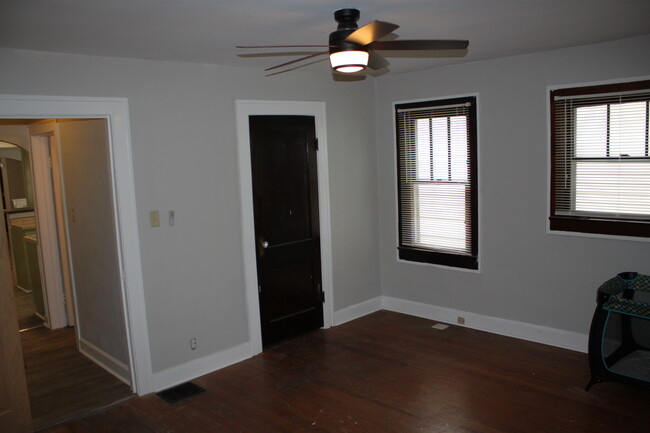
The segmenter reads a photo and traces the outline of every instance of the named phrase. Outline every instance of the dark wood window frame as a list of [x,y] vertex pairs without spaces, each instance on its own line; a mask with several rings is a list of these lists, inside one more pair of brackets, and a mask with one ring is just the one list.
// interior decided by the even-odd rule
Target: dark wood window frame
[[[560,150],[556,120],[560,114],[561,108],[556,107],[555,101],[557,97],[579,97],[588,95],[609,94],[623,94],[645,90],[650,92],[650,80],[633,82],[557,89],[550,92],[550,111],[551,143],[550,204],[549,227],[551,231],[557,231],[632,237],[650,237],[650,218],[626,219],[599,215],[595,212],[591,215],[558,215],[558,201],[557,192],[560,188],[559,175],[560,168],[555,156]],[[646,131],[645,156],[637,157],[625,157],[625,160],[634,161],[649,160],[648,151],[648,110],[646,114]],[[580,160],[609,160],[609,141],[607,142],[607,157],[599,158],[580,158]],[[589,106],[589,102],[578,102],[577,106]],[[648,100],[647,96],[639,100]],[[571,126],[574,132],[576,126]],[[635,101],[633,97],[628,101]],[[578,160],[576,156],[571,158]]]
[[[401,103],[395,105],[397,156],[398,205],[398,230],[399,236],[398,255],[401,260],[425,263],[475,270],[479,269],[478,256],[478,170],[477,145],[477,99],[475,95],[466,97],[453,98],[410,103]],[[433,109],[455,104],[468,104],[467,122],[468,140],[468,172],[470,188],[469,199],[466,203],[469,208],[468,213],[471,220],[470,229],[470,249],[469,254],[457,254],[426,248],[417,248],[404,244],[403,233],[404,223],[403,219],[402,174],[401,167],[404,162],[400,156],[401,151],[403,131],[401,131],[398,110],[403,109]]]

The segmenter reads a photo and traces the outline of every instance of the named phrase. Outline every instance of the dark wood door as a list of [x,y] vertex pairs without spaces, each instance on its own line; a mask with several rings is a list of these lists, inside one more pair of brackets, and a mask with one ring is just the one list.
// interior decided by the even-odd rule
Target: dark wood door
[[323,327],[318,200],[317,169],[317,147],[314,118],[309,116],[249,116],[250,134],[258,283],[263,346],[267,347],[284,339]]

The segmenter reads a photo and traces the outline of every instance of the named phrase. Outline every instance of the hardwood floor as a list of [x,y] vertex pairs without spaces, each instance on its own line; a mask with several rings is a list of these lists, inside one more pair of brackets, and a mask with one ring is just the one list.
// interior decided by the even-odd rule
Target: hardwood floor
[[33,300],[33,294],[24,292],[18,288],[14,288],[14,295],[16,302],[18,312],[19,328],[22,331],[43,325],[43,320],[36,316],[35,312],[35,308]]
[[100,409],[132,397],[133,395],[129,387],[102,369],[76,350],[74,328],[52,330],[42,327],[21,333],[22,342],[33,425],[36,430]]
[[208,391],[174,404],[169,404],[153,395],[137,398],[86,417],[49,429],[46,433],[161,432],[169,433],[212,432],[224,433],[317,432],[401,433],[430,432],[497,433],[590,432],[647,433],[650,393],[616,383],[597,384],[590,392],[583,391],[589,377],[586,354],[452,326],[443,331],[432,329],[433,321],[382,311],[328,330],[323,330],[282,343],[253,358],[193,380]]

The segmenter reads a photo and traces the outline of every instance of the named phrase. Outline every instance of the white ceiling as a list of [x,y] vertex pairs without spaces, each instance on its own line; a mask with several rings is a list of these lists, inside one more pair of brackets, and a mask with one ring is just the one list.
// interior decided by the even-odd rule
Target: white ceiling
[[[452,63],[474,61],[618,39],[650,33],[650,0],[346,0],[134,0],[0,0],[0,47],[105,56],[208,63],[257,67],[261,69],[295,58],[290,56],[264,57],[242,57],[238,55],[262,52],[266,50],[237,50],[235,45],[296,44],[325,44],[330,32],[336,29],[332,11],[346,7],[355,7],[361,11],[360,26],[374,20],[388,21],[400,25],[396,32],[400,39],[469,39],[470,45],[466,57],[449,59],[431,58],[420,59],[390,58],[392,73],[425,69]],[[321,62],[303,69],[329,73],[328,64]]]

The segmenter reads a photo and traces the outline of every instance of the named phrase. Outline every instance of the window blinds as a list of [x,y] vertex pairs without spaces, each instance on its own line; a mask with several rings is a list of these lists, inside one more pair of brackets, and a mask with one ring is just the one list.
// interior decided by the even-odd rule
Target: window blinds
[[400,228],[400,246],[469,256],[473,255],[472,202],[472,180],[470,140],[470,101],[461,103],[436,106],[396,106],[396,112],[399,168]]
[[581,218],[598,218],[618,220],[634,220],[641,221],[650,219],[650,160],[648,152],[648,125],[650,89],[582,95],[562,95],[560,91],[552,94],[553,114],[552,124],[553,166],[553,216],[567,216]]

